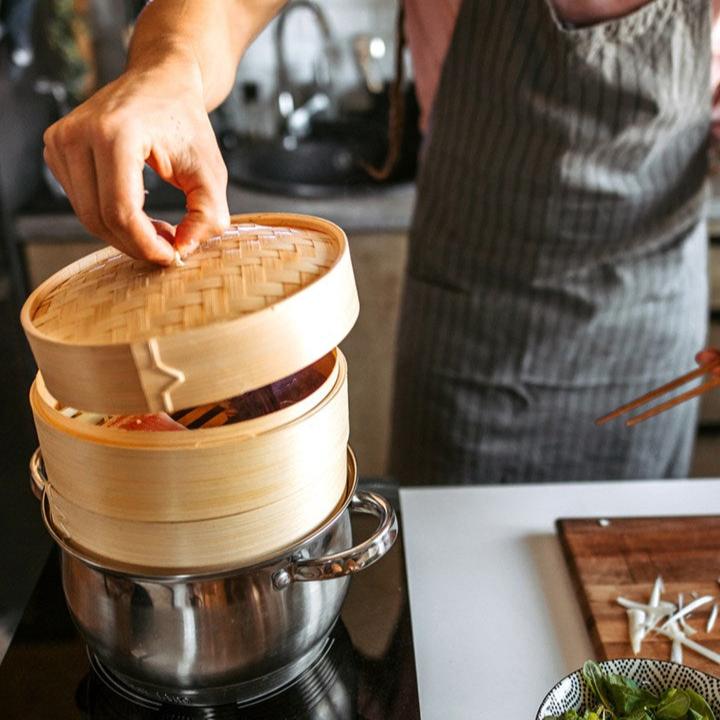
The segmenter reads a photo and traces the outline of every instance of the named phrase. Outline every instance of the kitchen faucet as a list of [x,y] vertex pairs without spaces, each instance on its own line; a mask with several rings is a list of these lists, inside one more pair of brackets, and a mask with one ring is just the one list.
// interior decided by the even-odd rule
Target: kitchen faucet
[[[287,138],[296,139],[305,137],[310,133],[312,117],[329,109],[331,105],[331,93],[332,35],[329,23],[321,6],[312,0],[291,0],[280,14],[275,31],[275,40],[277,75],[277,106],[281,133]],[[293,11],[304,7],[312,12],[323,36],[323,53],[315,60],[314,82],[315,88],[309,99],[297,107],[290,83],[283,42],[285,25],[288,17]]]

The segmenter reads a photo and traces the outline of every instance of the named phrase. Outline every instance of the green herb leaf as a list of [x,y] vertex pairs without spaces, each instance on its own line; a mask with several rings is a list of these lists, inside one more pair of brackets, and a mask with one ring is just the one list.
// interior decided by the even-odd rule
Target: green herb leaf
[[[631,714],[637,710],[644,710],[648,708],[654,708],[658,703],[658,699],[646,690],[640,687],[633,680],[614,674],[605,674],[605,690],[612,703],[607,703],[616,715],[622,716]],[[672,720],[670,717],[663,720]]]
[[653,717],[648,710],[642,709],[638,709],[630,714],[623,717],[619,718],[619,720],[654,720]]
[[714,713],[705,699],[701,695],[690,689],[686,689],[685,692],[690,700],[690,711],[696,713],[698,717],[692,717],[692,720],[716,720]]
[[655,711],[657,720],[684,720],[691,706],[690,696],[684,691],[673,688],[665,692]]
[[596,697],[606,708],[612,712],[614,708],[605,688],[605,673],[598,664],[593,661],[589,660],[584,663],[582,670],[583,678],[590,689]]
[[594,709],[586,708],[582,715],[576,710],[569,710],[560,716],[547,716],[542,720],[716,720],[716,716],[705,699],[691,689],[670,688],[664,691],[659,698],[638,685],[634,680],[618,675],[605,672],[598,663],[588,660],[582,668],[582,675],[586,684],[599,703]]

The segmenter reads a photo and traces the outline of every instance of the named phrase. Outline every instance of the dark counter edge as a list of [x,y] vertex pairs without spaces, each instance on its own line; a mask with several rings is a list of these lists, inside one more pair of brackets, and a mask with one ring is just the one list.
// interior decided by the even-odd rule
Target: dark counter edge
[[[415,186],[412,182],[375,189],[349,189],[327,198],[302,198],[281,196],[244,189],[231,185],[228,189],[228,204],[231,213],[279,212],[307,214],[324,218],[336,223],[347,232],[405,232],[409,227],[415,199]],[[87,232],[72,213],[21,213],[15,218],[20,242],[29,238],[38,238],[41,243],[45,237],[49,242],[61,242],[65,238],[79,241]],[[177,223],[183,215],[181,210],[159,210],[149,213],[157,218]]]

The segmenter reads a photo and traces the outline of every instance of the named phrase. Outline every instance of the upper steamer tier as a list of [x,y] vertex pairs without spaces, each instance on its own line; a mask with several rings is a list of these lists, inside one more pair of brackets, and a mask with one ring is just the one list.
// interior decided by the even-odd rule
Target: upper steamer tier
[[81,259],[49,278],[32,293],[22,309],[21,321],[48,390],[60,404],[104,414],[130,414],[177,410],[220,401],[268,385],[310,365],[337,346],[351,329],[358,315],[359,305],[345,232],[329,221],[297,214],[271,213],[232,216],[232,225],[224,234],[209,239],[180,266],[161,268],[127,256],[110,247]]

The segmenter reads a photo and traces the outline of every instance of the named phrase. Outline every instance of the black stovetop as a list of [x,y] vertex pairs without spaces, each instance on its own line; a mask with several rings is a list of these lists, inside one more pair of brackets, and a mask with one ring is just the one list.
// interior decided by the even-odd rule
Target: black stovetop
[[[400,539],[384,559],[354,577],[340,618],[316,663],[285,688],[252,704],[203,708],[192,708],[164,705],[128,695],[104,668],[94,665],[68,613],[62,592],[58,550],[52,550],[0,669],[0,717],[4,720],[188,720],[203,718],[210,720],[417,720],[420,716],[405,568]],[[353,529],[360,537],[371,532],[371,521],[353,517]],[[385,487],[381,492],[392,499]]]

